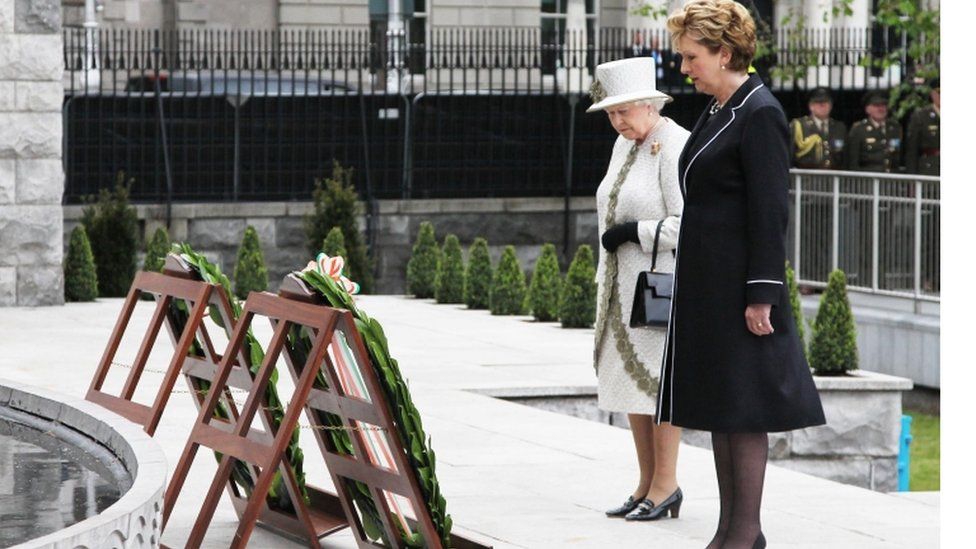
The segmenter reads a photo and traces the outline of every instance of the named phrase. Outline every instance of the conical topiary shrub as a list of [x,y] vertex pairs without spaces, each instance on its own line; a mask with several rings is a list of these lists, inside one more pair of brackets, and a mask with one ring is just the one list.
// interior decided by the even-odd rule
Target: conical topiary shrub
[[150,272],[162,272],[165,265],[165,259],[170,250],[172,245],[167,230],[161,226],[154,233],[151,239],[147,242],[146,255],[144,259],[143,270]]
[[436,289],[436,279],[441,257],[441,252],[436,240],[433,225],[426,221],[420,224],[417,238],[412,250],[412,254],[407,266],[407,291],[418,298],[429,298],[434,297]]
[[804,322],[798,287],[796,280],[795,273],[787,260],[786,265],[786,275],[791,305],[799,340],[805,357],[809,360],[806,344]]
[[856,327],[846,291],[846,275],[839,269],[833,271],[830,275],[827,287],[821,299],[814,327],[814,331],[809,350],[809,363],[817,375],[840,375],[858,368],[858,357],[856,335]]
[[98,295],[98,287],[95,263],[90,244],[84,226],[80,225],[74,228],[70,237],[69,246],[64,269],[65,284],[64,288],[66,301],[74,302],[93,301]]
[[331,257],[341,257],[346,260],[348,254],[345,245],[345,240],[342,231],[339,227],[333,227],[328,233],[322,244],[322,252]]
[[519,263],[514,246],[509,245],[505,247],[497,269],[494,274],[490,294],[490,310],[492,315],[514,315],[523,314],[526,291],[525,275]]
[[111,190],[104,188],[100,190],[97,198],[85,197],[88,204],[84,209],[81,222],[88,236],[95,262],[100,296],[105,297],[122,297],[126,296],[133,281],[137,267],[138,240],[137,235],[138,223],[137,212],[129,203],[129,189],[135,180],[126,181],[124,173],[119,172],[115,187]]
[[360,284],[362,294],[372,292],[373,282],[372,262],[368,256],[366,243],[359,229],[358,216],[362,213],[353,179],[354,172],[352,168],[345,168],[334,160],[332,176],[315,180],[315,188],[313,192],[313,211],[304,218],[307,251],[312,258],[316,257],[325,239],[332,228],[339,227],[343,234],[346,253],[344,257],[347,275],[352,280]]
[[484,238],[478,237],[474,241],[469,250],[469,257],[467,267],[465,271],[464,290],[464,301],[470,309],[488,309],[490,304],[489,298],[493,271],[487,242]]
[[597,286],[595,281],[596,273],[592,248],[585,244],[579,247],[569,268],[563,286],[559,309],[559,317],[564,328],[583,327],[592,327],[595,317]]
[[242,242],[237,255],[237,261],[234,271],[234,293],[240,299],[246,299],[250,291],[266,291],[268,284],[268,276],[263,257],[257,232],[252,226],[248,226],[245,231]]
[[437,303],[446,303],[450,304],[463,302],[464,280],[464,265],[461,247],[458,238],[450,233],[445,239],[442,252],[442,259],[437,274],[435,285],[435,295]]
[[558,320],[559,302],[562,284],[562,280],[555,245],[548,243],[542,247],[542,252],[536,263],[528,293],[527,306],[536,320],[545,322]]

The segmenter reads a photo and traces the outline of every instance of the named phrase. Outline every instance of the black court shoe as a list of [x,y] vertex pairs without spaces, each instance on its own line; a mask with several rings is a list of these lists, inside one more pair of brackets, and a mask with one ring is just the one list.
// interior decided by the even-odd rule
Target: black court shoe
[[671,518],[678,518],[680,509],[683,499],[683,495],[679,487],[672,495],[667,498],[660,504],[656,505],[648,499],[644,499],[635,510],[626,515],[625,519],[629,521],[647,521],[656,520],[667,516],[670,511]]
[[626,502],[619,507],[606,511],[606,515],[609,517],[623,517],[638,507],[641,500],[636,500],[633,496],[629,496]]
[[761,531],[754,543],[753,549],[765,549],[767,544],[764,536]]

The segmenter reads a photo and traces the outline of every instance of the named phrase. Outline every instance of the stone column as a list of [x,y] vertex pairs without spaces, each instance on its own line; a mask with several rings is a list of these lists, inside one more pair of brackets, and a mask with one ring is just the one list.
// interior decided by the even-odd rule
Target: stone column
[[61,203],[63,194],[62,141],[63,62],[60,0],[0,0],[0,306],[24,305],[29,306],[63,304],[63,216]]

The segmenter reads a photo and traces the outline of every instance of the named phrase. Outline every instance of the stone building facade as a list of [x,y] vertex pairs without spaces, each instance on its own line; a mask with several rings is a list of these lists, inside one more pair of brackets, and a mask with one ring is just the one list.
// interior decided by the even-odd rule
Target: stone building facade
[[[241,28],[267,29],[328,28],[365,28],[384,11],[388,11],[389,0],[92,0],[100,7],[97,17],[99,26],[113,28]],[[404,5],[414,7],[414,16],[424,20],[426,29],[461,26],[506,28],[513,27],[538,27],[546,17],[566,18],[568,28],[585,26],[584,19],[593,19],[599,27],[664,28],[664,18],[644,17],[634,13],[639,6],[647,5],[672,11],[684,4],[686,0],[407,0]],[[834,15],[832,0],[754,0],[753,4],[762,15],[777,24],[789,15],[794,22],[803,15],[808,28],[863,28],[870,25],[874,0],[853,0],[850,4],[852,15]],[[65,26],[80,26],[84,20],[84,0],[63,0]],[[929,8],[938,9],[940,0],[925,0]]]
[[62,238],[63,222],[62,199],[64,180],[62,164],[62,141],[63,59],[61,29],[61,8],[59,0],[0,0],[0,306],[27,305],[25,306],[63,304]]

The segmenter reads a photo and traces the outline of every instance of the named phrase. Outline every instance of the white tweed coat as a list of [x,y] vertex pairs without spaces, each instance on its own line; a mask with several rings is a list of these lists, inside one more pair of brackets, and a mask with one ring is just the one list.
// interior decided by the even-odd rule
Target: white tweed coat
[[[638,272],[651,268],[654,233],[659,220],[664,220],[658,246],[657,271],[674,272],[673,251],[677,244],[683,200],[678,181],[678,159],[690,133],[666,116],[662,125],[640,145],[636,159],[620,189],[613,215],[615,224],[637,221],[640,244],[626,242],[617,249],[617,291],[612,293],[607,281],[607,264],[609,253],[600,246],[597,273],[598,291],[596,337],[594,357],[598,380],[598,407],[606,411],[654,415],[660,370],[666,333],[663,328],[629,328],[629,322]],[[607,220],[611,191],[634,143],[620,135],[615,143],[607,172],[596,193],[599,235],[608,229]],[[655,142],[661,143],[655,155]],[[613,293],[618,299],[610,300]]]

